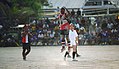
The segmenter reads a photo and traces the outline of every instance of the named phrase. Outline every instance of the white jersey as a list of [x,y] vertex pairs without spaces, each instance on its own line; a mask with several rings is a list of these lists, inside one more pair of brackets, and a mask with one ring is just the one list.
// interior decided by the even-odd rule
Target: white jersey
[[78,37],[78,35],[76,31],[76,30],[71,31],[73,30],[69,30],[69,34],[70,44],[72,45],[76,45],[76,37]]

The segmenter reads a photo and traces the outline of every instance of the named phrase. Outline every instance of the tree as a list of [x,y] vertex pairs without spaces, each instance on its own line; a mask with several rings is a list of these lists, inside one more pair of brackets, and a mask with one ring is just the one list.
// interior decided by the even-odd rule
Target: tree
[[1,17],[8,19],[7,20],[7,21],[6,25],[11,26],[18,25],[15,23],[28,23],[29,21],[29,17],[32,16],[37,18],[38,17],[42,14],[38,13],[41,11],[43,10],[41,10],[43,5],[44,5],[45,2],[47,2],[47,0],[0,0],[0,10],[3,10],[1,11],[0,12]]

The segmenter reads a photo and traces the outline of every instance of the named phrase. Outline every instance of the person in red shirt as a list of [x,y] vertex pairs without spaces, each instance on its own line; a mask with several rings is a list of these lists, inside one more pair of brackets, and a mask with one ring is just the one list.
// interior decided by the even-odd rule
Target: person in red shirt
[[[61,51],[62,53],[65,48],[65,43],[68,47],[70,44],[70,42],[68,37],[70,25],[67,20],[64,20],[63,24],[60,25],[60,33],[61,31],[60,35],[61,33],[62,43],[62,47]],[[66,41],[65,39],[66,37]],[[67,41],[67,45],[66,43]]]
[[22,34],[22,44],[23,46],[22,47],[23,51],[22,52],[23,60],[26,60],[26,56],[30,53],[31,49],[30,44],[30,39],[32,35],[27,29],[24,29],[23,33]]
[[[54,20],[58,20],[60,24],[59,27],[60,27],[61,41],[62,46],[61,51],[62,53],[65,49],[65,45],[67,45],[68,47],[68,52],[67,50],[65,54],[69,54],[70,50],[69,46],[70,47],[70,42],[68,37],[70,25],[68,21],[68,16],[69,18],[70,12],[64,7],[62,7],[60,11],[60,14],[57,16],[59,17]],[[66,37],[66,41],[65,39]]]

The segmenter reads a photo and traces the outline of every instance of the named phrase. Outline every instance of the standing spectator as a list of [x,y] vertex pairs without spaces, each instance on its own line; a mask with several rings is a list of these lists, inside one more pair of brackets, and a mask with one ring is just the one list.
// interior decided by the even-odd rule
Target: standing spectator
[[75,12],[74,9],[72,9],[71,14],[72,18],[73,17],[75,16]]
[[107,25],[106,21],[103,21],[101,28],[102,30],[106,30],[107,29]]
[[85,27],[86,23],[85,19],[83,17],[81,20],[81,26]]
[[77,17],[81,16],[81,12],[79,8],[77,12]]

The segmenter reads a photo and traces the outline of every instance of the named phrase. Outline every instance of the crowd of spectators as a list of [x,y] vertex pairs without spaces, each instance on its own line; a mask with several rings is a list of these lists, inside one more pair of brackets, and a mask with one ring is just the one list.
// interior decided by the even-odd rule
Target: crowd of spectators
[[[114,17],[116,16],[100,16],[86,17],[82,17],[81,14],[80,9],[76,9],[78,10],[76,12],[73,8],[70,12],[71,12],[71,15],[68,20],[69,22],[75,25],[75,29],[76,29],[79,36],[79,45],[118,45],[119,43],[119,20]],[[33,36],[31,39],[32,45],[60,45],[61,41],[60,34],[59,26],[59,22],[57,21],[52,21],[52,19],[47,18],[49,17],[45,17],[39,20],[35,20],[30,23],[31,26],[30,31],[32,32]],[[7,37],[4,33],[5,36],[4,36],[0,38],[1,40],[0,45],[3,46],[3,43],[6,44],[6,42],[12,44],[13,44],[13,43],[17,45],[17,47],[20,39],[13,38],[13,34],[12,36],[8,35]],[[12,46],[14,45],[10,45]],[[9,36],[11,37],[8,37]]]
[[[72,9],[70,12],[71,12],[71,15],[68,20],[69,20],[70,23],[74,24],[75,28],[76,29],[79,36],[79,45],[115,45],[119,44],[119,23],[118,23],[119,21],[115,20],[116,19],[115,16],[103,16],[87,17],[82,17],[81,18],[80,13],[79,8],[76,13],[76,11]],[[61,41],[60,34],[59,26],[59,22],[57,21],[53,21],[50,19],[46,17],[47,18],[43,18],[39,20],[33,20],[30,24],[30,31],[31,31],[33,35],[31,39],[31,44],[36,46],[37,45],[52,45],[50,46],[56,45],[60,45]],[[16,42],[16,41],[19,42],[16,38],[15,40],[15,44],[19,44],[17,43]],[[8,41],[9,43],[9,38],[3,41]],[[4,44],[6,43],[4,42],[3,42]]]
[[[69,18],[69,22],[74,24],[78,34],[79,34],[79,45],[86,45],[90,44],[91,45],[96,45],[94,44],[98,45],[102,44],[107,45],[115,44],[119,44],[119,25],[118,21],[115,20],[115,16],[108,16],[92,17],[81,17],[79,11],[76,12],[72,9],[73,10],[69,12],[71,12],[71,16]],[[32,27],[32,31],[36,31],[34,32],[33,33],[33,38],[31,39],[32,41],[32,45],[60,45],[60,34],[59,25],[58,21],[51,22],[53,21],[47,18],[44,18],[40,20],[35,23],[35,27],[31,25]]]
[[33,32],[33,37],[31,39],[33,45],[59,45],[59,39],[60,41],[59,37],[60,39],[59,28],[59,24],[55,22],[53,22],[47,18],[43,18],[43,19],[38,21],[37,24],[33,25],[31,25],[31,29]]

